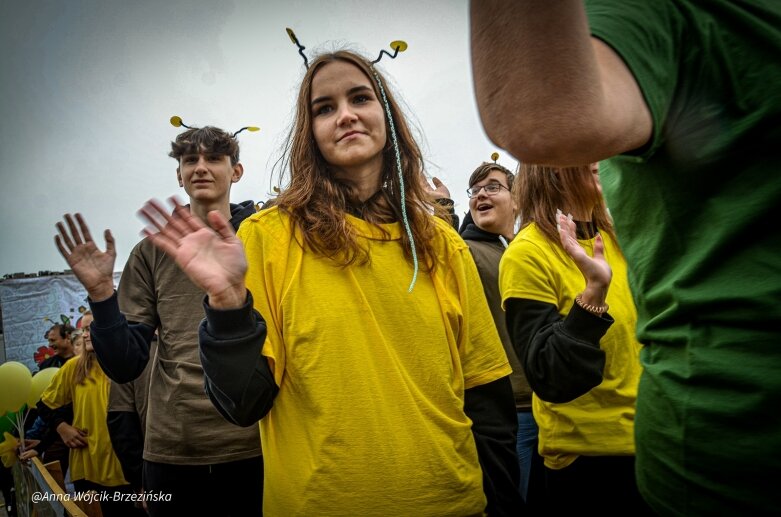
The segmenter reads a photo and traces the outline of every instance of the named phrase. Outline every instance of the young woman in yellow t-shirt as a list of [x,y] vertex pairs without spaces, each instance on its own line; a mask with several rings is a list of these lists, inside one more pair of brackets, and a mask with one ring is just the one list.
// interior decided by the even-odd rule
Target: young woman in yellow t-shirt
[[514,186],[514,195],[521,212],[519,231],[501,259],[499,279],[508,330],[533,392],[533,413],[539,428],[539,450],[546,466],[546,505],[552,513],[589,509],[600,513],[620,499],[625,502],[621,512],[642,513],[646,509],[634,482],[634,420],[637,385],[641,370],[638,356],[640,345],[635,336],[636,313],[628,284],[625,259],[617,243],[598,179],[598,165],[564,168],[522,164]]
[[69,461],[70,477],[76,492],[87,492],[91,490],[109,494],[106,501],[101,500],[101,509],[104,516],[144,515],[143,511],[135,507],[132,502],[114,501],[114,492],[128,493],[129,487],[123,476],[121,467],[111,445],[106,422],[108,397],[110,383],[97,361],[90,337],[91,313],[86,312],[82,320],[81,337],[83,344],[81,354],[63,365],[42,394],[38,407],[44,419],[51,416],[54,410],[67,404],[73,404],[73,425],[64,422],[58,424],[56,430],[70,449]]

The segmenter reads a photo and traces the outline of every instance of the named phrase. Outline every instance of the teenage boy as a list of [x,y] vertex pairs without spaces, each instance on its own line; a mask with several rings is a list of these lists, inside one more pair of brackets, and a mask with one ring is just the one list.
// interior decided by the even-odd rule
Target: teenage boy
[[534,497],[529,497],[529,481],[542,463],[536,451],[538,429],[531,412],[532,391],[525,377],[523,368],[514,350],[506,326],[499,288],[499,264],[505,250],[514,237],[514,225],[518,208],[511,192],[514,176],[508,169],[494,162],[485,162],[476,168],[470,177],[467,191],[469,198],[469,211],[459,232],[468,246],[477,266],[484,290],[496,327],[513,370],[510,378],[513,389],[518,420],[518,431],[516,445],[521,471],[520,493],[529,508],[539,500],[537,478],[531,486]]
[[[68,229],[62,222],[57,223],[56,245],[87,291],[94,319],[91,329],[93,343],[99,362],[108,376],[118,383],[129,382],[141,375],[149,359],[149,347],[156,330],[158,334],[157,350],[151,368],[144,451],[143,482],[148,510],[152,517],[166,515],[262,515],[262,503],[263,467],[258,426],[238,427],[225,421],[206,396],[198,343],[198,326],[204,315],[204,293],[196,287],[171,259],[145,239],[133,249],[124,269],[118,289],[114,290],[112,276],[116,254],[114,240],[109,230],[105,230],[106,252],[97,248],[81,215],[64,215]],[[243,167],[239,162],[239,147],[235,136],[220,129],[208,127],[189,129],[178,135],[169,155],[178,161],[177,179],[189,197],[191,213],[205,221],[208,211],[219,210],[237,228],[242,220],[255,211],[254,203],[248,200],[236,206],[229,203],[230,187],[243,176]]]

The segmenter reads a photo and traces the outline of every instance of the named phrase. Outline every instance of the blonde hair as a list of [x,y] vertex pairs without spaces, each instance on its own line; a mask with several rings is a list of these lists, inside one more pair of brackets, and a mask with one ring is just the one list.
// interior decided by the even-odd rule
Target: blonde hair
[[[90,374],[93,366],[96,362],[96,358],[94,350],[90,351],[86,351],[86,345],[84,345],[82,352],[74,359],[77,363],[74,374],[74,384],[85,384],[87,380],[91,379]],[[82,316],[92,315],[91,311],[86,311]],[[84,327],[82,327],[82,332],[84,332]]]

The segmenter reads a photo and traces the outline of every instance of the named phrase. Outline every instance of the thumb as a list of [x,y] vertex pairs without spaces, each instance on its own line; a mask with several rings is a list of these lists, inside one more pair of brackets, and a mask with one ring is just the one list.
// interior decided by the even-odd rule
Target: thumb
[[593,252],[593,259],[600,259],[604,260],[604,243],[602,238],[600,234],[597,234],[594,241]]
[[436,188],[443,186],[443,185],[442,181],[438,178],[437,177],[433,177],[432,180],[432,182]]

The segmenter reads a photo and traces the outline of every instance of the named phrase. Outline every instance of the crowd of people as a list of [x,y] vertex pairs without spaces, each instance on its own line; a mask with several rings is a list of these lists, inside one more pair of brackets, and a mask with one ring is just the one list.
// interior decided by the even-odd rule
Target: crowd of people
[[781,200],[781,181],[773,174],[781,163],[781,92],[781,6],[768,0],[703,5],[685,0],[607,2],[482,0],[471,2],[472,69],[482,122],[490,139],[521,161],[514,173],[494,161],[478,164],[466,185],[470,208],[459,228],[447,187],[437,180],[429,186],[419,145],[377,62],[346,49],[307,57],[284,157],[285,183],[271,204],[230,203],[230,188],[244,173],[236,134],[211,126],[187,128],[170,144],[178,179],[189,201],[151,199],[140,211],[148,224],[114,288],[115,241],[107,229],[102,251],[80,213],[57,223],[56,246],[88,293],[90,309],[82,327],[83,350],[74,359],[63,329],[49,331],[60,370],[38,404],[42,424],[69,448],[70,476],[77,490],[171,494],[136,506],[104,506],[104,515],[360,515],[532,515],[581,511],[628,515],[697,515],[777,512],[781,499],[772,485],[781,469],[781,420],[773,412],[781,396],[778,322],[781,318],[781,237],[766,219]]

